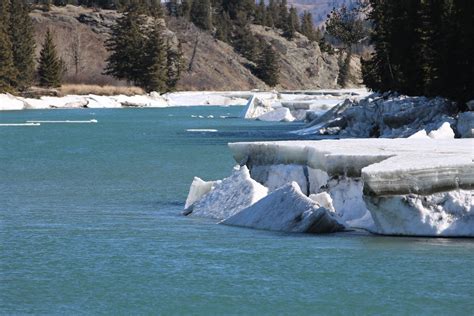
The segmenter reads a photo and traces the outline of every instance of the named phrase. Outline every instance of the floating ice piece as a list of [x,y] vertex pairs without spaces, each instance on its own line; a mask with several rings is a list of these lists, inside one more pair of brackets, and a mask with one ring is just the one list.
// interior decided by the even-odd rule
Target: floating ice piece
[[261,115],[257,117],[257,120],[263,121],[276,122],[293,122],[295,119],[288,108],[278,108],[274,110]]
[[35,120],[27,121],[27,123],[34,123],[53,124],[94,124],[99,122],[95,119],[90,119],[92,120]]
[[6,127],[23,126],[39,126],[42,124],[38,123],[4,123],[0,124],[1,127]]
[[436,193],[428,196],[412,195],[390,196],[376,197],[370,196],[366,197],[367,204],[372,214],[375,224],[374,231],[380,234],[391,235],[418,236],[439,236],[474,237],[474,203],[472,191],[456,190],[455,191]]
[[241,116],[246,119],[254,119],[261,116],[266,113],[270,112],[273,110],[272,106],[272,102],[276,100],[276,95],[272,95],[272,97],[267,99],[267,98],[258,97],[253,95],[249,100],[244,111]]
[[275,191],[251,206],[222,221],[221,224],[267,230],[296,233],[330,233],[344,230],[344,227],[330,211],[321,207],[302,193],[297,183],[293,182]]
[[430,138],[437,139],[454,139],[455,135],[450,125],[450,123],[446,122],[444,123],[443,123],[439,129],[431,131],[428,135]]
[[187,209],[195,202],[199,200],[205,195],[211,191],[217,183],[220,183],[220,181],[209,181],[207,182],[197,177],[195,177],[191,185],[188,196],[186,200],[185,207],[185,209]]
[[188,129],[185,131],[190,132],[205,132],[214,133],[219,131],[216,129]]
[[267,195],[269,190],[251,178],[247,167],[243,166],[235,170],[231,176],[214,185],[214,189],[207,194],[201,199],[193,204],[186,213],[196,216],[218,219],[224,219],[229,217],[248,207]]

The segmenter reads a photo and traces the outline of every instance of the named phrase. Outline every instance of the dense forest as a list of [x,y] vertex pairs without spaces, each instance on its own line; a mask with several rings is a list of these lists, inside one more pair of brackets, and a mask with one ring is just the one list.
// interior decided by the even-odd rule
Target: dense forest
[[373,25],[371,37],[374,48],[374,52],[369,60],[363,62],[363,75],[366,86],[376,91],[395,91],[410,95],[442,96],[463,102],[474,99],[474,6],[471,0],[417,0],[395,1],[370,0],[370,8],[368,16]]

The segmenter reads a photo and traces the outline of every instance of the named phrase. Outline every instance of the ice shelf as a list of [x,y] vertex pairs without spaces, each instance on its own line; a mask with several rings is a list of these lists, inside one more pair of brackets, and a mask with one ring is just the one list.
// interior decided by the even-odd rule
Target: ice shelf
[[364,184],[364,192],[375,195],[392,194],[426,194],[459,189],[472,190],[474,186],[474,140],[470,139],[347,139],[343,140],[299,141],[240,143],[229,144],[235,160],[240,164],[246,164],[251,170],[253,166],[275,165],[282,164],[288,165],[295,164],[321,170],[332,176],[362,177]]

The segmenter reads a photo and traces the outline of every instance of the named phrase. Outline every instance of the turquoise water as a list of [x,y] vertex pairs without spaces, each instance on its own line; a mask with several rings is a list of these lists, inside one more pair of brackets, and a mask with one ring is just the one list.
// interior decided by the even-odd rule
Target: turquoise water
[[[235,118],[242,108],[191,108],[98,110],[65,110],[0,112],[0,122],[22,122],[26,120],[98,120],[99,124],[51,124],[38,127],[0,127],[0,314],[290,314],[457,314],[466,315],[474,312],[474,241],[462,239],[387,238],[355,233],[323,236],[293,235],[220,226],[211,221],[179,216],[193,176],[216,179],[228,176],[234,163],[225,143],[231,141],[281,139],[296,125],[250,122]],[[189,133],[186,129],[217,129],[218,133]],[[190,115],[213,116],[201,120]]]

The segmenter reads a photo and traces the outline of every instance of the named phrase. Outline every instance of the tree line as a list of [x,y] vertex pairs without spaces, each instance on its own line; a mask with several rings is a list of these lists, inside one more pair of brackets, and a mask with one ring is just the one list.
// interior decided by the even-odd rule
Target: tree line
[[363,78],[366,86],[377,91],[395,91],[410,95],[443,96],[463,103],[474,98],[474,6],[470,0],[415,0],[395,1],[369,0],[371,8],[369,18],[373,25],[371,37],[374,49],[370,59],[363,61]]

